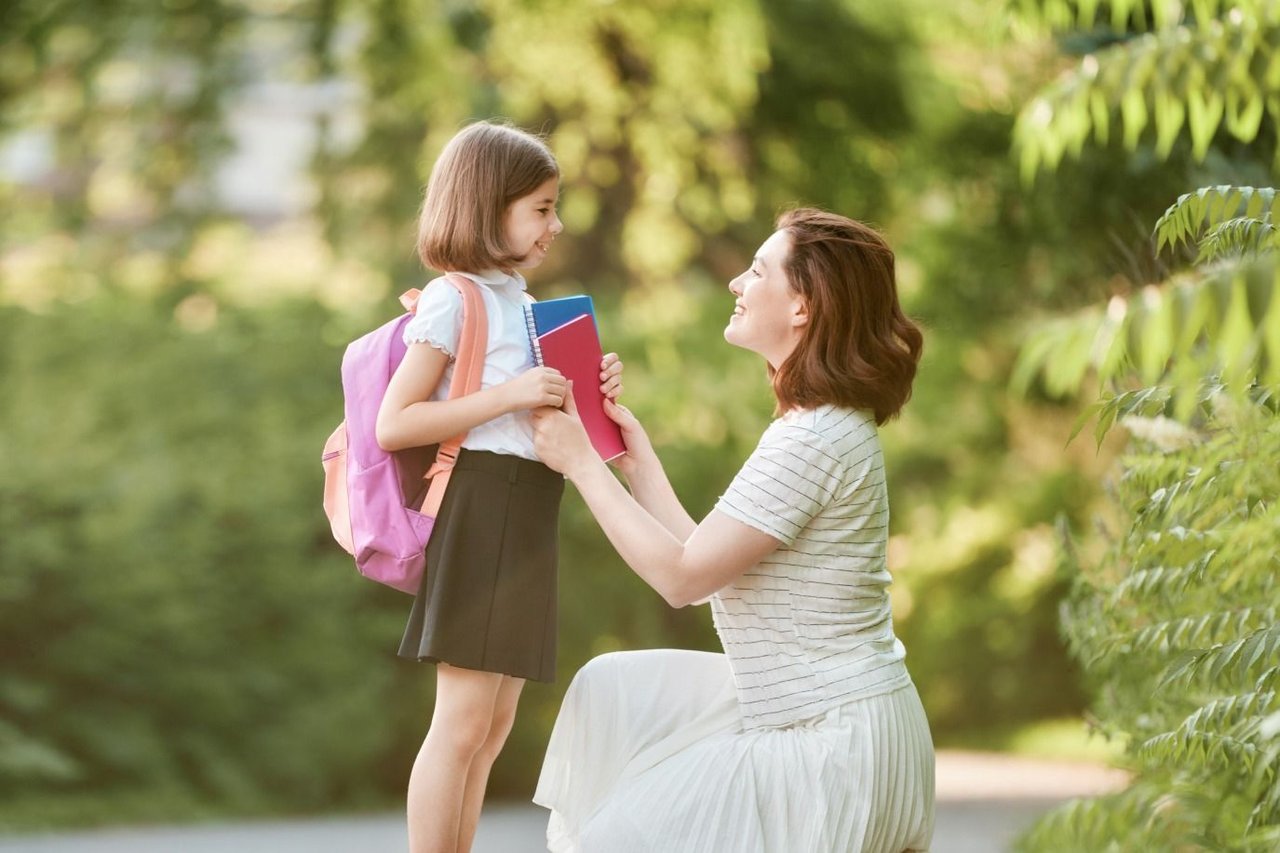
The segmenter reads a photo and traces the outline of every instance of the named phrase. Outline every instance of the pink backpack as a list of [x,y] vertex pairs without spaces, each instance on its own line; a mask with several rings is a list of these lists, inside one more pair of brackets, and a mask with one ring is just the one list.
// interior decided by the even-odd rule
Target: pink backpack
[[[327,441],[321,458],[325,473],[323,504],[337,542],[355,557],[357,569],[367,577],[412,595],[417,593],[425,567],[425,549],[465,433],[437,445],[386,452],[376,442],[376,417],[391,378],[407,351],[402,329],[412,317],[421,291],[413,289],[399,297],[408,312],[352,342],[345,351],[341,367],[345,417]],[[445,277],[463,296],[463,323],[449,400],[479,390],[487,342],[487,315],[477,286],[463,276],[449,275]]]

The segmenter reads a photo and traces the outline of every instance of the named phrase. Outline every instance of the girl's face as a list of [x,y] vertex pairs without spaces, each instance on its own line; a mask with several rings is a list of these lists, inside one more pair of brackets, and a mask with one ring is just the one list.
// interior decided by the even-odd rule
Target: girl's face
[[780,230],[772,235],[761,245],[749,269],[729,282],[729,290],[736,296],[734,311],[724,332],[724,337],[729,343],[759,353],[775,370],[783,363],[798,343],[808,320],[808,308],[804,299],[792,289],[782,266],[790,253],[791,241],[788,232]]
[[508,248],[519,259],[512,265],[518,269],[529,269],[537,267],[546,257],[550,244],[564,228],[555,211],[558,195],[558,178],[553,177],[542,184],[531,193],[512,202],[504,213],[504,234]]

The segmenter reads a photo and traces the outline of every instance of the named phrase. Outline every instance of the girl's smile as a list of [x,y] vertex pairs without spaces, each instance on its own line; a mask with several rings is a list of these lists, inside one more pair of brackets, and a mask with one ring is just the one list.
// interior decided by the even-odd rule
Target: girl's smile
[[558,177],[549,179],[529,194],[516,200],[509,205],[504,217],[504,233],[508,247],[519,259],[513,266],[522,269],[530,269],[539,266],[549,252],[551,244],[564,227],[555,210],[558,197]]

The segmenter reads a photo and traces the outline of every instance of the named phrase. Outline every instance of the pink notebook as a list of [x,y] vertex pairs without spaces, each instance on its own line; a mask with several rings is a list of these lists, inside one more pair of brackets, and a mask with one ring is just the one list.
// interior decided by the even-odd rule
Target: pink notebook
[[573,392],[579,416],[594,447],[601,457],[607,461],[625,453],[625,447],[619,427],[608,417],[603,408],[604,397],[600,390],[600,365],[603,355],[593,316],[584,314],[565,324],[538,336],[535,350],[540,364],[557,369],[573,383]]

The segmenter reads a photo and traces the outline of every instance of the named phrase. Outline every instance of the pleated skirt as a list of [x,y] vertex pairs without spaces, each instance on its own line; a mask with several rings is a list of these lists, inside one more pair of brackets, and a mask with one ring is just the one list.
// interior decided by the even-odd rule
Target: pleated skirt
[[549,682],[556,678],[558,514],[565,478],[538,462],[508,455],[463,449],[460,453],[427,547],[427,569],[416,595],[398,653],[401,657]]
[[577,674],[566,695],[550,741],[533,802],[552,810],[546,836],[552,853],[893,853],[928,850],[934,825],[934,753],[927,721],[914,686],[850,702],[813,719],[787,727],[743,728],[728,660],[721,654],[670,650],[613,653],[592,660]]

